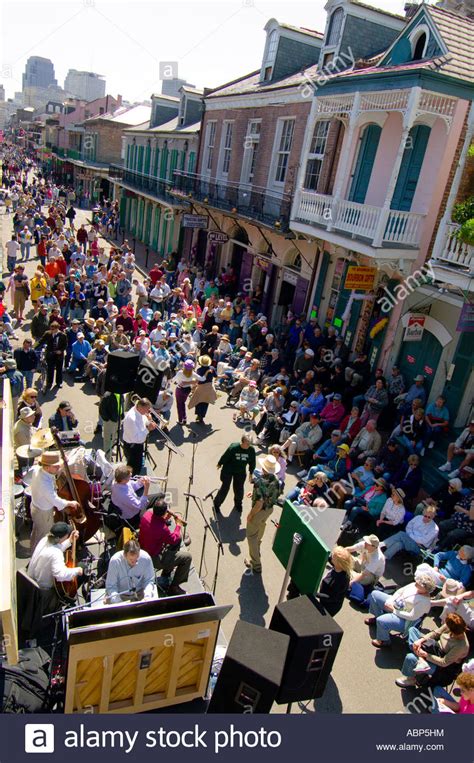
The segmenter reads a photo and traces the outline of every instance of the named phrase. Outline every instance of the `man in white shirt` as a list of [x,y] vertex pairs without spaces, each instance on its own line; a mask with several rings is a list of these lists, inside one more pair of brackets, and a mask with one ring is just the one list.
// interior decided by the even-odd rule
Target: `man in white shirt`
[[74,538],[78,538],[79,532],[65,522],[58,522],[53,524],[47,536],[41,539],[37,546],[28,566],[28,574],[39,586],[43,590],[48,590],[54,587],[55,580],[62,582],[70,581],[82,574],[82,567],[67,567],[64,558],[64,553],[71,545]]
[[15,268],[16,264],[17,255],[21,248],[18,242],[15,234],[13,234],[11,239],[6,243],[7,259],[7,268],[9,272],[13,272]]
[[58,451],[43,452],[38,465],[32,468],[34,472],[31,484],[31,516],[33,525],[30,542],[31,553],[33,554],[40,540],[49,533],[54,521],[54,508],[61,510],[79,508],[78,502],[61,499],[56,490],[56,484],[55,477],[59,472],[62,465],[61,455]]
[[40,589],[41,603],[41,615],[57,611],[61,606],[61,600],[56,591],[55,582],[66,582],[83,575],[82,567],[67,567],[64,558],[64,551],[70,547],[73,540],[77,538],[79,534],[73,527],[64,522],[56,522],[51,528],[47,536],[41,539],[36,548],[27,570],[29,577],[37,583]]
[[142,465],[144,449],[144,445],[149,432],[158,426],[150,419],[151,402],[146,398],[139,398],[133,408],[132,407],[127,413],[124,418],[123,425],[123,439],[124,453],[127,460],[127,464],[132,468],[133,475],[139,474],[142,469]]
[[386,560],[390,559],[401,550],[405,550],[410,553],[420,556],[422,549],[430,549],[434,547],[439,533],[439,527],[434,521],[437,509],[433,506],[427,506],[424,510],[422,515],[415,516],[407,525],[405,531],[401,531],[387,538],[384,543],[386,549],[385,554]]
[[127,599],[135,600],[157,598],[157,592],[155,582],[155,572],[150,555],[140,548],[139,543],[133,539],[125,543],[123,549],[112,556],[110,561],[105,584],[107,598],[106,603],[111,604],[118,603]]
[[351,582],[357,582],[363,585],[374,585],[383,574],[385,569],[385,557],[380,547],[380,543],[379,538],[374,534],[363,537],[361,541],[346,549],[351,553],[357,553],[359,557],[354,564],[354,569],[355,573],[351,577]]

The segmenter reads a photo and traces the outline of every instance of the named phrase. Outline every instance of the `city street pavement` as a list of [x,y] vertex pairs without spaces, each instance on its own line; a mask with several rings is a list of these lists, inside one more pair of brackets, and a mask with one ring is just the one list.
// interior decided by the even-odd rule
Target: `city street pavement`
[[[344,630],[344,636],[324,698],[308,705],[307,712],[382,713],[403,712],[402,691],[394,685],[406,648],[395,639],[392,650],[377,650],[370,644],[369,629],[363,623],[365,614],[352,608],[346,601],[336,619]],[[245,498],[242,520],[232,509],[233,502],[231,493],[223,506],[219,527],[224,553],[221,559],[215,599],[221,604],[232,604],[233,608],[222,623],[225,636],[230,639],[235,624],[239,618],[263,626],[268,625],[282,585],[284,570],[271,549],[275,528],[269,521],[262,545],[263,575],[248,574],[243,561],[248,552],[245,537],[245,516],[250,506],[249,497]],[[168,488],[173,491],[173,509],[185,513],[185,491],[203,497],[220,484],[216,462],[229,443],[238,439],[242,432],[232,421],[232,409],[225,407],[225,396],[220,396],[214,406],[210,406],[208,420],[212,427],[193,423],[183,428],[177,425],[175,408],[172,414],[169,434],[184,456],[172,458]],[[54,395],[51,391],[40,397],[44,422],[54,412],[60,400],[69,400],[77,417],[82,438],[88,446],[101,447],[101,438],[93,434],[98,415],[98,400],[92,387],[81,383],[74,384],[66,373],[63,388]],[[204,528],[202,519],[192,500],[189,505],[188,530],[192,539],[190,550],[193,554],[195,568],[199,567]],[[202,575],[203,583],[208,590],[212,589],[217,549],[214,539],[208,533]],[[155,443],[149,448],[157,464],[155,475],[165,475],[167,450]],[[11,235],[11,222],[1,209],[0,218],[0,236],[3,246]],[[30,319],[17,332],[19,340],[12,345],[18,346],[29,329]],[[89,212],[77,209],[76,226],[86,221]],[[189,486],[189,477],[193,447],[195,451],[194,480]],[[295,465],[287,479],[287,489],[295,484],[294,473],[298,470]],[[212,515],[211,500],[204,502],[205,515],[209,520]],[[31,277],[38,261],[34,259],[27,264],[27,274]],[[286,706],[274,706],[273,712],[286,712]],[[276,507],[272,518],[277,522],[281,509]],[[298,705],[294,703],[293,712],[300,713]],[[6,296],[10,308],[10,295]]]

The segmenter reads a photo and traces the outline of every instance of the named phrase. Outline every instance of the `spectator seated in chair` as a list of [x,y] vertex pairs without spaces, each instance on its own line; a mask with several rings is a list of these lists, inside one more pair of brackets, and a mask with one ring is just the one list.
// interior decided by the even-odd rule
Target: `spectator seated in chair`
[[439,528],[434,519],[437,510],[431,506],[427,506],[424,511],[423,514],[415,517],[408,522],[405,531],[400,531],[384,540],[385,556],[388,561],[399,552],[404,550],[411,554],[417,555],[422,555],[423,551],[432,549],[435,545],[439,532]]

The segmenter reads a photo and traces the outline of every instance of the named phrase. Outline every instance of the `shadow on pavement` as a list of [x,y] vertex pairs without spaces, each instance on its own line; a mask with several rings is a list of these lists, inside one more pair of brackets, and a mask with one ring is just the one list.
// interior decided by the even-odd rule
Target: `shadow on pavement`
[[243,573],[240,585],[237,590],[240,607],[240,619],[258,625],[265,627],[265,621],[264,616],[269,607],[269,601],[268,596],[264,588],[262,575],[255,574],[248,570]]

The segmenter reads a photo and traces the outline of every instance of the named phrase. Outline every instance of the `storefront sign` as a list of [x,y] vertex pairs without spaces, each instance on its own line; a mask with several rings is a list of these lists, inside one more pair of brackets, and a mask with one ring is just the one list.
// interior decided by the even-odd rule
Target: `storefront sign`
[[461,332],[474,332],[474,304],[469,303],[465,303],[462,308],[456,329],[456,331]]
[[269,261],[263,258],[256,258],[256,263],[258,267],[266,273],[267,273],[271,271],[272,263]]
[[374,288],[377,269],[368,267],[358,266],[349,266],[345,278],[344,288],[350,290],[355,290],[370,291]]
[[424,328],[426,316],[413,315],[409,317],[407,326],[405,330],[404,341],[421,341],[424,332]]
[[427,375],[432,375],[433,373],[433,369],[430,367],[426,365],[425,364],[424,370]]
[[284,270],[283,275],[283,280],[293,285],[296,285],[298,279],[298,275],[288,270]]
[[410,355],[407,355],[407,362],[411,364],[414,364],[415,362],[415,357]]
[[185,228],[206,229],[208,226],[208,217],[204,215],[198,215],[184,214],[182,218],[182,226]]
[[220,244],[226,244],[229,240],[229,236],[225,232],[217,231],[210,231],[208,235],[208,240],[215,243]]

